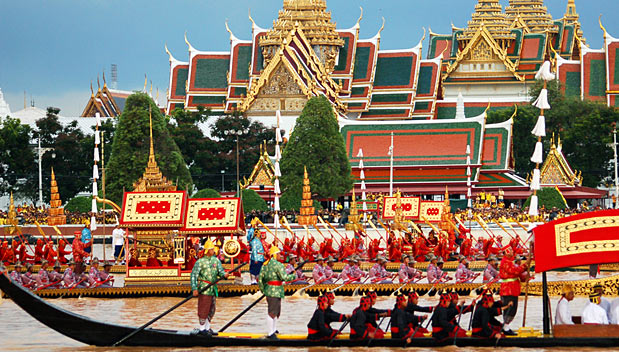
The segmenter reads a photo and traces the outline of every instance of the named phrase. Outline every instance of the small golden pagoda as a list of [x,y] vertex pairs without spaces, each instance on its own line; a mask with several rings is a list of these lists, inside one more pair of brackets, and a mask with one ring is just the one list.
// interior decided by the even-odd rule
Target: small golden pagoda
[[446,186],[445,189],[445,194],[443,206],[443,211],[441,215],[441,220],[439,224],[439,227],[441,230],[448,231],[453,227],[451,219],[451,210],[448,190],[448,186]]
[[357,206],[356,197],[355,191],[353,186],[352,199],[350,206],[350,213],[348,217],[348,222],[345,226],[346,230],[354,230],[359,229],[359,230],[363,229],[363,227],[360,222],[360,217]]
[[7,218],[5,224],[10,226],[5,227],[5,232],[7,235],[11,235],[16,231],[18,223],[17,216],[17,212],[16,214],[14,203],[13,194],[11,191],[10,198],[10,203],[8,211]]
[[554,135],[552,137],[550,150],[540,170],[541,176],[540,184],[546,186],[576,186],[582,184],[582,173],[573,170],[570,166],[562,152],[561,140],[559,136],[556,145]]
[[274,178],[275,170],[274,165],[267,151],[266,140],[260,146],[260,156],[251,173],[249,178],[244,177],[240,183],[241,189],[253,188],[251,189],[274,188]]
[[149,109],[150,148],[147,166],[141,178],[133,184],[133,191],[138,192],[151,192],[172,191],[176,191],[177,187],[163,176],[157,164],[155,157],[153,141],[152,122],[152,115]]
[[568,0],[568,3],[564,17],[566,24],[571,24],[575,25],[577,37],[580,38],[583,43],[586,43],[586,39],[583,36],[583,31],[580,24],[579,19],[579,15],[576,9],[575,0]]
[[304,167],[303,191],[301,203],[300,214],[298,218],[298,225],[315,225],[317,221],[316,215],[314,215],[315,211],[313,205],[313,201],[311,197],[310,183],[306,167]]
[[62,225],[66,224],[66,215],[64,215],[64,210],[65,209],[61,208],[62,202],[59,195],[57,183],[55,179],[55,173],[52,167],[51,174],[51,198],[50,203],[49,216],[47,222],[49,226],[58,225]]
[[333,72],[340,47],[344,46],[344,41],[339,35],[336,30],[336,24],[331,21],[331,13],[327,11],[326,0],[284,0],[283,9],[279,11],[278,19],[273,22],[273,27],[260,41],[264,58],[264,67],[266,67],[277,51],[280,46],[293,28],[298,25],[305,35],[316,53],[329,72]]
[[548,13],[547,9],[543,4],[543,0],[510,0],[509,5],[505,9],[508,21],[512,23],[517,20],[525,25],[524,29],[525,33],[539,33],[547,31],[553,33],[558,33],[558,28],[554,23],[552,16]]

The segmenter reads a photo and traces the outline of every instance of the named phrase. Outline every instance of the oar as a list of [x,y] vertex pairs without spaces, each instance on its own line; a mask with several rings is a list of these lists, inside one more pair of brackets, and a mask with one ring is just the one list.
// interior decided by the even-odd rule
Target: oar
[[346,319],[339,329],[338,330],[336,334],[332,337],[327,346],[328,347],[330,347],[335,338],[339,335],[350,321],[349,319]]
[[[238,314],[231,320],[222,327],[219,331],[219,332],[223,332],[224,331],[234,323],[246,313],[250,310],[263,299],[266,297],[264,293],[261,296],[248,306],[241,312]],[[307,262],[303,261],[295,268],[294,272],[302,267]]]
[[325,280],[321,280],[317,282],[315,280],[315,282],[304,287],[296,291],[292,296],[293,297],[300,297],[304,294],[305,290],[317,284],[319,284],[326,280],[325,278]]
[[505,228],[497,219],[493,219],[494,222],[508,235],[511,239],[515,239],[521,244],[523,244],[522,241],[519,236],[515,237],[505,229]]
[[[140,332],[174,310],[187,302],[193,298],[193,294],[191,294],[184,299],[156,317],[145,324],[136,329],[124,337],[113,344],[114,347],[119,345],[133,336]],[[203,288],[198,292],[201,293],[207,290],[218,282],[225,277],[221,277]],[[228,274],[232,273],[238,270],[243,267],[247,263],[242,263],[234,268],[228,272]]]
[[257,218],[254,218],[257,222],[263,226],[274,238],[276,240],[282,244],[283,245],[285,244],[278,238],[277,237],[264,223]]
[[[529,292],[529,285],[530,277],[528,277],[525,286],[525,298],[524,303],[523,320],[522,327],[525,327],[526,323],[527,307]],[[531,257],[533,250],[533,242],[531,242],[529,249],[529,251],[527,261],[527,270],[528,276],[530,276],[530,265],[532,257]]]
[[358,286],[353,292],[352,296],[358,296],[358,292],[359,290],[370,278],[369,273],[368,276],[363,282],[361,282]]
[[[379,327],[383,324],[382,323],[386,317],[386,316],[381,319],[381,320],[377,325],[377,330],[381,328]],[[376,335],[373,336],[375,337],[370,338],[366,347],[370,347],[370,346],[372,342],[375,338]],[[391,323],[391,316],[390,319],[386,329],[385,332],[388,330]]]
[[[427,322],[425,327],[424,327],[426,330],[432,320],[433,317],[437,309],[436,310],[436,306],[434,310],[433,308],[433,311]],[[420,327],[422,327],[422,322],[419,322],[418,326],[415,329],[411,337],[415,336]],[[411,342],[407,341],[406,342],[403,348],[406,348],[409,344]]]
[[[457,322],[456,329],[454,338],[453,345],[456,345],[457,338],[458,334],[458,330],[461,329],[459,324],[460,324],[461,319],[463,311],[464,306],[462,305],[461,304]],[[473,317],[471,315],[471,322]]]

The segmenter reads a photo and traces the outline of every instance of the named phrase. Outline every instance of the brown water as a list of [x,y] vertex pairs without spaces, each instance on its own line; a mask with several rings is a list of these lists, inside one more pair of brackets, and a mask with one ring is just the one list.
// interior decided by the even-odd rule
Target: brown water
[[[103,349],[87,346],[63,336],[37,322],[7,298],[0,302],[0,351],[51,350],[55,351],[78,350],[94,351]],[[97,298],[76,298],[74,299],[52,299],[51,303],[73,312],[106,322],[137,326],[141,325],[180,300],[180,298],[103,299]],[[307,323],[315,308],[315,300],[307,297],[287,297],[283,302],[281,319],[278,324],[279,331],[286,334],[305,334]],[[153,327],[183,330],[191,330],[197,326],[196,307],[198,301],[193,299],[156,323]],[[249,295],[235,298],[221,298],[217,300],[217,312],[212,324],[215,331],[258,297]],[[239,320],[227,331],[238,332],[266,333],[265,328],[266,303],[263,301]],[[541,297],[529,297],[527,312],[527,326],[542,330]],[[344,313],[351,312],[358,304],[358,298],[348,297],[337,297],[334,310]],[[572,315],[579,315],[586,303],[586,298],[577,297],[571,304]],[[253,350],[284,351],[321,351],[325,348],[270,348]],[[379,297],[376,307],[381,308],[391,308],[395,302],[393,297]],[[440,351],[490,351],[490,348],[467,348],[445,347]],[[574,273],[552,273],[550,279],[564,280],[575,279]],[[522,326],[524,297],[521,297],[518,313],[515,321]],[[420,305],[437,305],[437,297],[426,297],[420,299]],[[468,327],[470,314],[462,316],[461,327]],[[225,351],[244,350],[243,348],[218,348],[209,351]],[[385,350],[396,351],[401,349],[371,348],[372,352]],[[163,351],[183,351],[196,349],[155,349]],[[553,310],[559,298],[551,298]],[[464,297],[468,304],[474,297]],[[581,351],[582,347],[564,350]],[[385,329],[388,322],[388,317],[382,324]],[[504,351],[516,351],[521,349],[509,348]],[[114,349],[121,352],[129,348]],[[420,351],[429,351],[432,349],[416,349]],[[346,352],[352,349],[338,349]],[[356,350],[368,350],[365,348],[357,348]],[[136,352],[143,349],[130,349]],[[544,348],[532,351],[545,351]]]

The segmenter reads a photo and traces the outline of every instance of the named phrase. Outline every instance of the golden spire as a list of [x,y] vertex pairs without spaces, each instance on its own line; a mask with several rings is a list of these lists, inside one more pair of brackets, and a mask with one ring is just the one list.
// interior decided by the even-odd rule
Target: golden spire
[[8,211],[6,223],[9,225],[15,226],[18,224],[17,215],[16,211],[15,210],[14,200],[12,191],[11,190],[10,197],[10,203]]
[[304,166],[303,190],[301,203],[300,214],[298,218],[298,225],[315,225],[317,220],[317,219],[314,213],[313,201],[311,197],[310,183],[306,167]]
[[162,174],[158,166],[155,158],[154,147],[152,123],[152,113],[149,101],[149,136],[150,140],[149,155],[146,169],[141,179],[138,180],[133,186],[133,191],[140,192],[165,191],[175,191],[176,187],[172,182],[167,180]]
[[499,0],[478,0],[478,3],[475,7],[475,11],[472,15],[471,19],[468,23],[468,27],[464,31],[464,33],[458,36],[458,40],[462,39],[464,40],[471,39],[480,28],[481,27],[485,27],[493,37],[496,40],[500,40],[515,39],[515,34],[511,33],[509,26],[509,22],[505,13],[503,13]]
[[61,208],[62,202],[59,195],[57,183],[55,177],[54,169],[52,167],[51,172],[51,196],[50,203],[49,216],[47,222],[49,226],[58,225],[62,225],[66,224],[66,215],[64,215],[64,210]]
[[519,16],[532,33],[539,33],[549,31],[554,33],[558,33],[558,28],[554,23],[552,17],[548,12],[543,0],[509,0],[509,6],[506,7],[505,12],[509,21],[514,22]]

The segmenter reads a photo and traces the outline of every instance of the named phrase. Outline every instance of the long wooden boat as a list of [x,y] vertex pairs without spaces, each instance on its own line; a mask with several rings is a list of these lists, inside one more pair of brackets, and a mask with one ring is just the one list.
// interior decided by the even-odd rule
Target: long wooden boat
[[[94,320],[51,305],[39,297],[15,284],[5,275],[0,274],[0,289],[7,293],[18,306],[44,325],[68,337],[85,344],[99,346],[111,346],[137,328],[133,327],[111,324]],[[280,340],[269,340],[260,335],[243,333],[227,333],[211,338],[192,335],[189,331],[183,331],[148,328],[136,334],[124,342],[122,346],[169,347],[271,347],[327,347],[328,341],[309,341],[302,335],[280,335]],[[537,335],[532,337],[513,337],[496,340],[479,339],[468,337],[458,339],[456,345],[460,347],[514,347],[527,348],[562,347],[619,347],[619,337],[558,337]],[[452,339],[440,342],[428,337],[413,339],[409,347],[435,347],[455,344]],[[369,341],[350,340],[347,335],[342,335],[333,341],[330,347],[366,347]],[[404,341],[386,338],[372,341],[371,347],[404,347]]]

